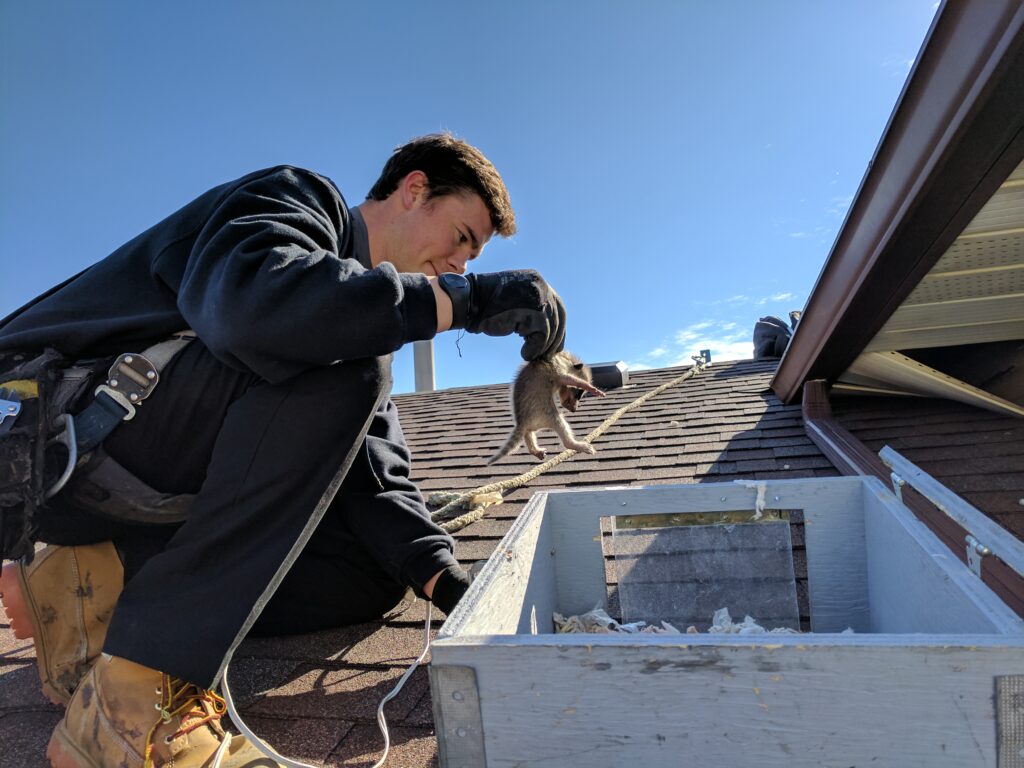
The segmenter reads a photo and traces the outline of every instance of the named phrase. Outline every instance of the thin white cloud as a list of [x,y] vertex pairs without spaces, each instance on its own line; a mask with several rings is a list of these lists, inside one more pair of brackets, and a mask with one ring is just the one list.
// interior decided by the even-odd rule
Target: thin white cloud
[[714,325],[714,321],[702,321],[689,326],[676,332],[674,336],[674,341],[676,345],[686,345],[690,343],[704,335],[702,332],[710,328]]
[[626,366],[629,371],[635,371],[648,370],[652,368],[653,366],[640,362],[634,362],[624,361]]
[[836,196],[831,199],[832,206],[827,209],[827,213],[840,217],[845,215],[853,200],[853,194],[847,194],[849,195]]
[[[700,350],[709,349],[713,360],[721,361],[753,358],[752,327],[748,328],[745,323],[729,320],[721,320],[704,318],[675,332],[669,342],[660,345],[646,355],[629,364],[631,370],[641,370],[653,367],[687,365],[692,362],[692,356],[699,354]],[[755,300],[744,297],[745,302],[755,304]]]
[[733,341],[712,338],[703,341],[699,347],[690,354],[682,354],[669,365],[674,366],[686,365],[692,363],[691,354],[697,354],[700,349],[709,349],[711,356],[712,362],[720,362],[734,360],[753,359],[753,341]]
[[881,67],[892,77],[899,77],[904,78],[912,68],[915,61],[915,56],[894,56],[884,59],[881,63]]
[[810,235],[806,232],[802,231],[797,231],[789,233],[789,237],[797,239],[808,237]]
[[756,302],[756,306],[764,306],[769,303],[776,303],[789,300],[795,298],[795,294],[788,292],[784,292],[771,295],[760,299]]

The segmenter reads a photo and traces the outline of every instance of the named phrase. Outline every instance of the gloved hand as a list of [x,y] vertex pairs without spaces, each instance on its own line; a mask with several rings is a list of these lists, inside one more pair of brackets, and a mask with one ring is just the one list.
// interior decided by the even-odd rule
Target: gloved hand
[[466,275],[471,287],[470,305],[467,314],[465,329],[472,333],[482,333],[493,336],[503,336],[515,332],[525,339],[521,352],[523,359],[528,361],[547,356],[563,350],[565,336],[566,312],[560,297],[535,270],[512,270],[494,273]]

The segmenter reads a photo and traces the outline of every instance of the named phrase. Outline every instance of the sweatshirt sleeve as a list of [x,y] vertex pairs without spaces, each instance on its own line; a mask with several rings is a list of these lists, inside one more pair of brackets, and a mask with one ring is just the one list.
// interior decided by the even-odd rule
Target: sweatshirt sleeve
[[177,303],[183,318],[218,358],[233,366],[251,370],[270,382],[279,382],[309,367],[327,365],[336,361],[389,354],[408,342],[430,338],[436,333],[436,308],[432,290],[424,274],[399,274],[390,263],[366,270],[351,254],[347,208],[330,182],[312,173],[289,167],[275,169],[236,188],[220,201],[198,235],[178,287]]
[[340,492],[349,528],[354,537],[388,574],[399,583],[412,587],[421,597],[423,587],[432,576],[457,562],[453,554],[454,544],[452,537],[430,520],[430,514],[418,489],[410,479],[410,454],[405,442],[394,403],[390,399],[379,408],[372,421],[359,457],[350,471]]

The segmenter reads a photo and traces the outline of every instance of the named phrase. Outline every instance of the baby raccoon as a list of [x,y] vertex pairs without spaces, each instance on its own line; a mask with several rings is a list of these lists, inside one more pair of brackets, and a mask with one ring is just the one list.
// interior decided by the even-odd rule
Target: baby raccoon
[[487,463],[491,464],[513,451],[523,440],[530,453],[539,459],[545,459],[546,453],[536,442],[536,431],[546,428],[556,431],[565,447],[592,454],[597,451],[590,444],[576,440],[569,424],[558,410],[554,397],[570,412],[575,412],[584,391],[603,397],[604,393],[592,385],[591,369],[569,352],[562,351],[547,359],[539,359],[525,364],[517,374],[512,391],[512,403],[515,426],[506,443]]

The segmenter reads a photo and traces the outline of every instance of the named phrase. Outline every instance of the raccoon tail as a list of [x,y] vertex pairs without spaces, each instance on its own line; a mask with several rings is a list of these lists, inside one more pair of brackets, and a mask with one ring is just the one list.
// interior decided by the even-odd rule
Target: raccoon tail
[[510,435],[504,444],[486,463],[489,465],[494,463],[510,453],[515,449],[523,438],[524,432],[518,428],[515,428]]

